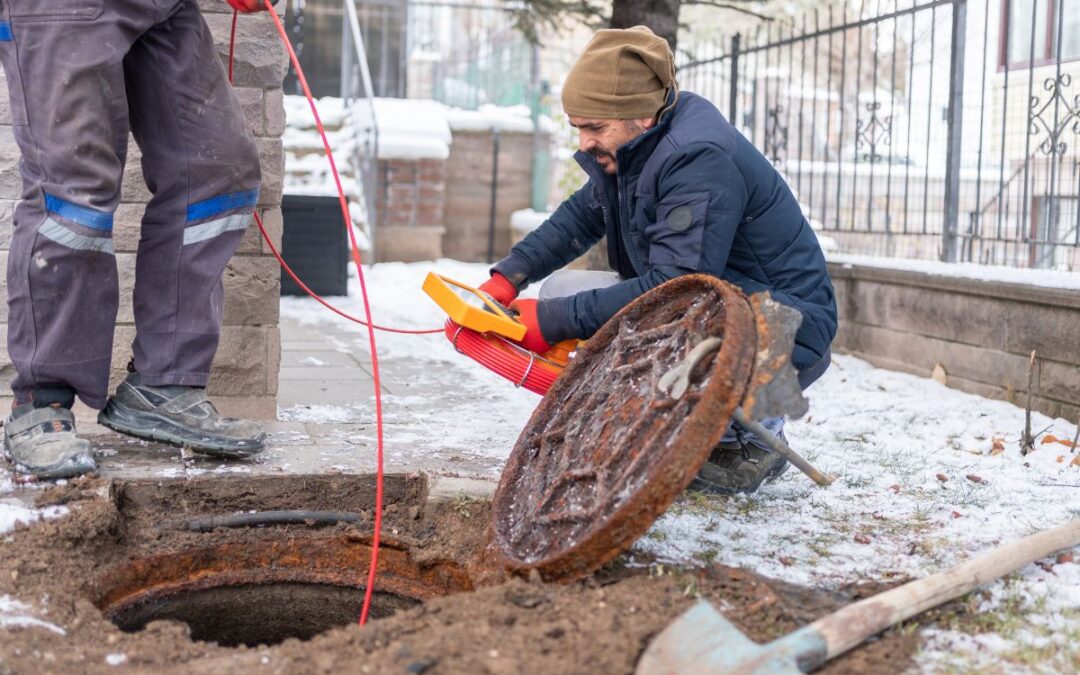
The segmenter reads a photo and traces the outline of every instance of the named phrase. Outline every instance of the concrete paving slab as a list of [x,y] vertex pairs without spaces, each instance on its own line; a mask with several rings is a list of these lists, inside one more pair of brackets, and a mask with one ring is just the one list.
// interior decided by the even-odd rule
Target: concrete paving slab
[[[287,350],[283,348],[281,362],[281,368],[321,368],[358,367],[358,363],[352,355],[330,349],[310,349],[302,347]],[[292,343],[302,345],[306,343]]]
[[[374,396],[374,381],[365,374],[364,378],[346,379],[319,377],[299,378],[280,380],[278,400],[279,410],[285,411],[295,407],[314,406],[346,406],[368,401]],[[280,419],[294,419],[279,414]]]
[[[350,360],[349,364],[332,367],[308,366],[282,367],[279,372],[279,382],[310,379],[315,375],[320,379],[331,380],[344,380],[356,382],[373,381],[373,376]],[[348,360],[348,355],[341,355]]]

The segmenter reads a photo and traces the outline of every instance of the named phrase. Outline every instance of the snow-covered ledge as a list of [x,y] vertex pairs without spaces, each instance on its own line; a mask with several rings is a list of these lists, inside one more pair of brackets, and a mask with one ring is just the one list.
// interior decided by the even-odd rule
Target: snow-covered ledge
[[829,269],[836,291],[841,324],[834,348],[864,358],[877,366],[927,376],[934,374],[950,387],[1023,405],[1026,400],[1030,351],[1037,350],[1033,408],[1048,415],[1076,421],[1080,416],[1080,274],[839,255],[829,255]]

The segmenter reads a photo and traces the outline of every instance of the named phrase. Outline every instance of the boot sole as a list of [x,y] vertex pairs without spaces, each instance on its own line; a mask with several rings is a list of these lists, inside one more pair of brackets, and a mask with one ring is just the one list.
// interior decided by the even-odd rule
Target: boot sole
[[153,413],[134,411],[111,400],[98,415],[98,423],[115,431],[144,440],[155,441],[183,448],[189,448],[197,453],[209,456],[228,459],[243,459],[261,452],[265,446],[264,438],[256,440],[235,440],[192,433],[168,419]]

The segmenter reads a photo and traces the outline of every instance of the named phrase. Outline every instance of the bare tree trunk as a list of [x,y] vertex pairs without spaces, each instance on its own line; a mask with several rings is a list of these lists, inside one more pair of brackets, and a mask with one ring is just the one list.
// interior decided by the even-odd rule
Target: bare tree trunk
[[658,35],[667,39],[673,52],[675,51],[680,7],[682,0],[613,0],[610,28],[628,28],[638,25],[645,25]]

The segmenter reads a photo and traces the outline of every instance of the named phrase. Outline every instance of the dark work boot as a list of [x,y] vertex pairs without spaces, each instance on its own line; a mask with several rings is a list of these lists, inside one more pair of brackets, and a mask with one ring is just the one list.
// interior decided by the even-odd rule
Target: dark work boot
[[204,388],[178,385],[152,386],[142,384],[138,373],[129,373],[98,417],[99,424],[127,435],[189,448],[198,453],[225,458],[243,458],[257,453],[264,448],[266,435],[257,423],[220,416],[207,397]]
[[[690,485],[688,489],[714,494],[753,493],[766,481],[774,479],[784,473],[788,467],[788,461],[776,452],[758,447],[742,438],[742,434],[737,431],[738,441],[731,443],[722,443],[717,446]],[[782,432],[778,435],[783,441],[784,437]]]
[[4,444],[11,461],[40,479],[56,479],[76,476],[96,469],[91,443],[76,435],[74,416],[70,409],[74,402],[74,391],[66,386],[52,386],[35,389],[29,402],[14,405],[11,414],[4,424]]

